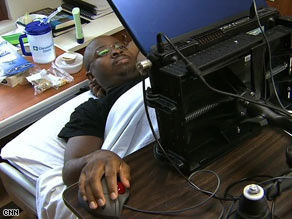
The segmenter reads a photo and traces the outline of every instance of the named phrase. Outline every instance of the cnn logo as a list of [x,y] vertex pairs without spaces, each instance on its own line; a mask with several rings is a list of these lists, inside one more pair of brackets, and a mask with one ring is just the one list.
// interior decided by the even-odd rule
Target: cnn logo
[[7,216],[12,217],[19,216],[19,209],[4,209],[3,212],[3,216]]

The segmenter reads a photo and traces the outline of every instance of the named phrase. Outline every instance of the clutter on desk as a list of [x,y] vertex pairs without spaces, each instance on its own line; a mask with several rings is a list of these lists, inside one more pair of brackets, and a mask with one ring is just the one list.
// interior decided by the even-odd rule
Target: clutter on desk
[[[19,45],[19,36],[22,34],[20,33],[12,33],[14,34],[5,35],[1,36],[2,38],[11,44],[15,46]],[[26,39],[24,39],[24,43],[28,43],[28,40]]]
[[33,13],[31,14],[25,13],[25,15],[21,17],[16,20],[16,27],[17,27],[19,31],[23,33],[27,24],[28,24],[35,21],[40,21],[47,17],[46,15]]
[[[59,12],[55,15],[55,16],[51,18],[49,23],[51,24],[53,36],[58,36],[71,30],[74,29],[75,25],[74,19],[72,14],[63,10]],[[46,17],[56,11],[56,9],[51,8],[47,7],[49,8],[45,8],[32,12],[32,14],[40,14]],[[88,23],[90,22],[84,19],[80,19],[82,24]]]
[[80,71],[82,67],[83,61],[83,57],[81,54],[72,52],[66,52],[68,53],[64,53],[56,58],[55,62],[56,66],[64,70],[68,73],[70,74],[74,74]]
[[44,21],[44,23],[50,23],[53,18],[54,20],[54,17],[62,11],[62,7],[60,5],[57,9],[50,14],[48,16]]
[[75,30],[76,34],[75,34],[77,42],[77,43],[81,44],[84,43],[84,37],[82,28],[81,23],[80,12],[80,8],[78,7],[76,7],[72,9],[72,13],[74,18],[75,26]]
[[33,64],[17,53],[17,50],[9,43],[2,38],[0,36],[0,83],[3,84],[14,87],[18,84],[21,78],[19,75],[25,72],[29,69],[35,66]]
[[30,75],[29,74],[28,72],[25,72],[21,73],[14,75],[6,77],[3,77],[2,80],[0,76],[0,84],[3,85],[8,86],[13,88],[14,87],[18,85],[24,85],[28,83],[26,79],[26,76]]
[[[73,16],[66,12],[62,11],[61,11],[49,20],[53,30],[56,30],[61,29],[70,26],[74,26],[74,23]],[[47,16],[49,16],[56,11],[56,9],[50,8],[45,8],[32,12],[32,14],[41,14]]]
[[62,86],[68,83],[71,83],[74,79],[70,74],[63,70],[59,68],[52,61],[52,64],[50,68],[46,70],[47,69],[38,69],[29,76],[25,78],[33,85],[34,89],[34,94],[37,95],[41,93],[42,93],[50,88],[54,88],[57,89]]
[[[52,34],[52,29],[50,24],[45,22],[46,21],[35,21],[26,25],[25,30],[25,34],[20,35],[19,40],[21,48],[23,55],[28,56],[32,56],[34,62],[37,63],[42,64],[49,63],[54,60],[55,60],[56,56],[54,42]],[[24,39],[27,38],[29,43],[30,52],[27,52],[24,43],[23,39]]]
[[70,12],[75,7],[81,8],[80,9],[80,15],[86,19],[94,20],[98,18],[106,15],[113,12],[112,8],[110,6],[106,0],[95,1],[91,1],[91,2],[87,0],[86,2],[81,0],[63,0],[62,8]]

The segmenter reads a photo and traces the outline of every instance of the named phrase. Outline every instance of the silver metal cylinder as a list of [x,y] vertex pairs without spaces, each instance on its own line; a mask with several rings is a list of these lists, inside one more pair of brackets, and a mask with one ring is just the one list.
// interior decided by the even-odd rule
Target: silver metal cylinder
[[141,61],[136,64],[136,68],[140,74],[144,76],[145,74],[146,76],[149,70],[150,70],[152,66],[152,62],[150,60],[146,59],[146,60]]

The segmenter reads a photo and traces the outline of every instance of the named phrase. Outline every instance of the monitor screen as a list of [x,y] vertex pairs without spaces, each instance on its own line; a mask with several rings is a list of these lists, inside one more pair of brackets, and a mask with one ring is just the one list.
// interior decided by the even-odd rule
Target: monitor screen
[[[181,1],[175,0],[108,0],[117,15],[125,27],[131,34],[135,42],[144,55],[148,55],[151,50],[151,47],[156,44],[156,37],[157,33],[162,32],[171,38],[177,37],[181,35],[210,25],[234,16],[249,10],[252,4],[252,0],[182,0]],[[266,6],[266,0],[256,0],[257,6],[259,8]]]

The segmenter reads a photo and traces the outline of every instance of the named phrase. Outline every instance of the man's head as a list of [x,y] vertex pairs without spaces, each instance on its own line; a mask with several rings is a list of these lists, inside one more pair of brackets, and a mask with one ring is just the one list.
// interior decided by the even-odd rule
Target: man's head
[[109,90],[139,76],[136,70],[136,56],[129,51],[124,44],[115,38],[110,36],[101,36],[94,39],[87,47],[84,54],[84,64],[88,73],[88,77],[91,78],[96,79],[96,81],[105,91],[109,91]]

